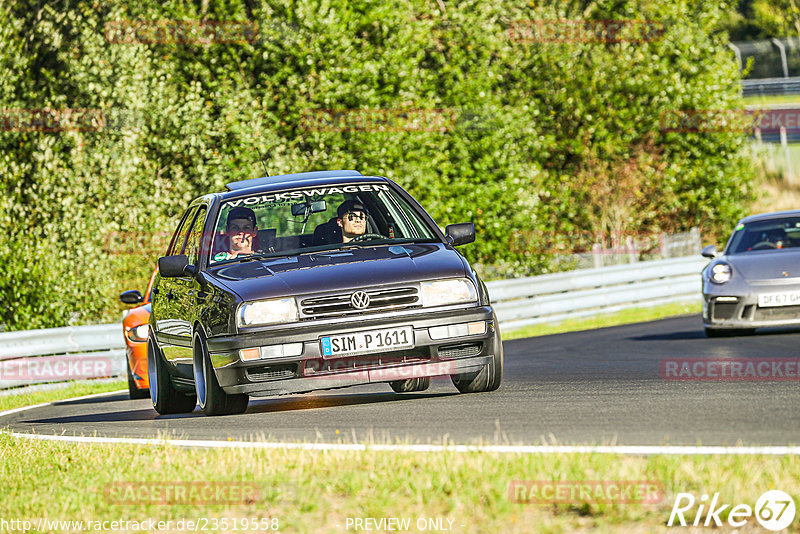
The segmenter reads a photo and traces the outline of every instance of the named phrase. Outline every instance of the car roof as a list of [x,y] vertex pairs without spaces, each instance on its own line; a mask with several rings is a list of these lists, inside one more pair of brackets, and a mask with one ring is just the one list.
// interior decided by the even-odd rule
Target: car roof
[[220,194],[222,200],[249,194],[268,192],[290,188],[307,187],[316,187],[322,185],[334,185],[360,183],[373,183],[377,181],[388,182],[388,178],[376,176],[364,176],[359,171],[351,170],[332,170],[328,171],[317,171],[270,176],[239,181],[226,184],[227,191]]
[[739,224],[745,224],[754,222],[780,218],[794,216],[800,217],[800,209],[793,210],[786,210],[752,215],[742,218],[739,222]]

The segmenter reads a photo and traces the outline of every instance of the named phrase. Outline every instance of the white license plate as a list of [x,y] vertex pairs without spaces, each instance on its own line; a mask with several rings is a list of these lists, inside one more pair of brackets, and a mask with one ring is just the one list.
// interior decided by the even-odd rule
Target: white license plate
[[759,307],[776,307],[785,306],[800,305],[800,291],[795,292],[772,294],[763,294],[758,296],[758,303]]
[[398,327],[327,336],[320,338],[321,351],[324,358],[336,357],[364,353],[384,352],[399,349],[414,347],[413,330],[411,326]]

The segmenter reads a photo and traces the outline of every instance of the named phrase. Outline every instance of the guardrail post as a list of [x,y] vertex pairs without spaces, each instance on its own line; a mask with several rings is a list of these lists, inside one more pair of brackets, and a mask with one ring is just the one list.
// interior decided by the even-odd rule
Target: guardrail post
[[627,236],[626,241],[626,247],[628,250],[629,263],[636,263],[638,260],[638,256],[636,250],[635,244],[632,236]]
[[787,133],[785,126],[780,126],[780,136],[781,144],[783,148],[785,157],[785,179],[788,184],[793,184],[793,176],[792,172],[791,163],[790,152],[788,144]]
[[592,248],[592,252],[594,261],[594,267],[599,268],[603,266],[602,249],[601,245],[599,243],[595,243]]

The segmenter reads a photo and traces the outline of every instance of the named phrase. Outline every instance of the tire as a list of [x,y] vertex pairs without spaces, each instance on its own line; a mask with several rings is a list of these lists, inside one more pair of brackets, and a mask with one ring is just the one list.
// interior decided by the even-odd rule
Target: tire
[[195,386],[198,402],[203,412],[209,416],[239,414],[245,412],[250,398],[247,394],[228,394],[221,388],[211,363],[204,334],[200,331],[196,331],[193,338],[193,357]]
[[708,338],[732,337],[737,336],[743,336],[752,335],[756,332],[754,328],[735,329],[714,329],[705,327],[705,333]]
[[502,380],[504,361],[502,342],[496,319],[495,318],[494,323],[496,329],[494,342],[495,350],[492,356],[492,361],[481,370],[477,372],[457,375],[451,375],[451,380],[460,393],[466,393],[487,392],[496,390],[500,385]]
[[705,333],[708,338],[713,338],[726,337],[730,334],[726,330],[714,329],[705,327]]
[[150,393],[148,389],[139,389],[136,384],[133,378],[132,372],[130,366],[130,361],[126,362],[129,396],[131,400],[145,399],[150,397]]
[[152,332],[148,339],[147,346],[150,395],[154,408],[158,413],[163,415],[167,414],[188,413],[193,411],[197,403],[196,396],[192,394],[186,394],[175,389],[172,383],[162,352],[155,341]]
[[419,378],[414,378],[394,381],[390,382],[391,388],[397,393],[403,393],[423,391],[429,388],[431,380],[431,377],[421,377]]

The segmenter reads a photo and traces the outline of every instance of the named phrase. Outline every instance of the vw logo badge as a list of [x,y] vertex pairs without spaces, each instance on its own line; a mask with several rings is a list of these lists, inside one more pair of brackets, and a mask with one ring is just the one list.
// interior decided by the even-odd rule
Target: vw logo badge
[[364,309],[368,307],[370,303],[370,297],[366,292],[362,291],[356,291],[351,295],[350,299],[350,303],[352,307],[359,310]]

